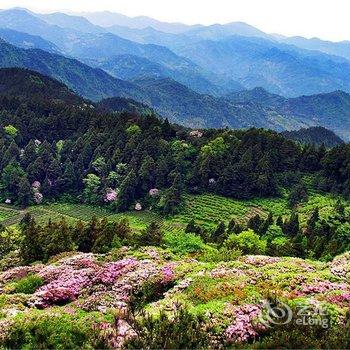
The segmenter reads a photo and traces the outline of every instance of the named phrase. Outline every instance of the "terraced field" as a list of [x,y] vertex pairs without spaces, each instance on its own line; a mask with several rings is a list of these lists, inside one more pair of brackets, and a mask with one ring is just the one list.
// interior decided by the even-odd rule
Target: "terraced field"
[[0,206],[0,223],[1,223],[6,226],[7,225],[11,225],[13,220],[14,221],[16,222],[17,218],[20,214],[20,211],[15,209],[10,208],[5,206]]
[[[7,226],[18,224],[26,212],[30,212],[36,219],[40,223],[45,223],[50,219],[54,221],[60,220],[63,218],[70,223],[80,221],[87,222],[94,216],[101,218],[105,217],[109,220],[115,220],[128,219],[131,227],[136,231],[140,231],[144,229],[153,221],[157,222],[164,232],[173,232],[175,233],[184,229],[189,221],[194,220],[199,225],[209,230],[214,229],[221,220],[227,224],[232,218],[241,223],[247,222],[253,216],[257,214],[265,218],[270,210],[275,217],[281,215],[285,217],[290,215],[291,211],[288,207],[286,197],[266,199],[258,199],[246,201],[242,200],[236,200],[209,194],[201,195],[186,195],[184,199],[184,205],[180,212],[176,215],[172,217],[161,217],[158,213],[147,211],[138,212],[134,211],[119,214],[102,207],[80,204],[58,203],[54,204],[31,207],[26,210],[21,210],[11,206],[0,205],[0,223]],[[313,192],[310,195],[308,202],[299,206],[298,209],[302,223],[306,221],[314,207],[319,207],[321,217],[325,219],[334,213],[334,205],[338,199],[328,194],[322,194]],[[346,210],[350,212],[350,202],[344,202],[346,205]]]
[[179,226],[185,226],[191,219],[195,220],[196,224],[200,225],[208,229],[215,227],[220,221],[228,222],[230,219],[235,218],[240,220],[244,220],[244,217],[248,214],[251,209],[242,201],[231,200],[227,198],[209,194],[203,194],[205,195],[185,196],[185,203],[183,208],[179,214],[166,221]]

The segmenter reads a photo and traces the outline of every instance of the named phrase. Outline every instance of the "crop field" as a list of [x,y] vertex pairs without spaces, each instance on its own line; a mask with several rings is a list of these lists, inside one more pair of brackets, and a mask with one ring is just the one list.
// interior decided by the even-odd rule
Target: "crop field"
[[[271,210],[275,218],[280,215],[286,217],[290,215],[291,209],[289,208],[286,196],[279,198],[244,200],[235,200],[211,194],[204,194],[202,195],[185,195],[184,200],[184,204],[179,213],[171,217],[162,217],[159,213],[148,211],[131,211],[124,213],[114,213],[105,208],[101,207],[81,204],[59,203],[37,206],[33,206],[25,210],[21,210],[11,206],[0,206],[0,223],[6,226],[18,224],[26,212],[30,212],[32,216],[36,219],[38,223],[45,223],[50,219],[56,221],[63,219],[72,224],[80,220],[87,223],[94,216],[100,219],[104,218],[115,221],[116,220],[127,219],[131,227],[136,231],[140,231],[146,228],[150,223],[154,221],[158,223],[164,232],[177,232],[183,230],[192,219],[199,225],[209,230],[214,229],[221,220],[227,224],[232,218],[238,222],[243,223],[247,222],[251,217],[257,214],[265,218]],[[327,194],[315,193],[311,193],[308,202],[300,205],[297,210],[300,215],[300,221],[305,223],[314,207],[318,207],[320,211],[320,216],[325,219],[334,214],[334,208],[337,198]],[[344,201],[347,211],[350,212],[350,202]]]

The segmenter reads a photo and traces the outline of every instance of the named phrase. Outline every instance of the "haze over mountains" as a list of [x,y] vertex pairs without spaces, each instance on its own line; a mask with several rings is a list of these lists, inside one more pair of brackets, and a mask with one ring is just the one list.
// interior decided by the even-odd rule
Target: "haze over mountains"
[[133,18],[108,12],[71,15],[61,13],[37,14],[24,9],[0,10],[0,67],[19,67],[28,68],[57,79],[64,83],[81,96],[96,101],[111,98],[106,105],[113,109],[113,98],[126,97],[150,105],[165,118],[192,127],[227,127],[242,128],[252,126],[270,128],[280,131],[320,125],[331,129],[347,140],[350,136],[350,42],[335,43],[318,39],[290,38],[265,33],[245,23],[230,23],[225,25],[189,26],[179,23],[165,23],[146,17]]

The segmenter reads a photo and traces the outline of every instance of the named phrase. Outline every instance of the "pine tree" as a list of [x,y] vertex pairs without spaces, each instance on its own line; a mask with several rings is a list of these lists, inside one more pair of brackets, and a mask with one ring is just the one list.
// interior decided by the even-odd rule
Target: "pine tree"
[[297,235],[299,232],[300,225],[299,222],[299,217],[297,213],[296,212],[292,212],[290,219],[284,226],[284,233],[289,236],[293,237]]
[[195,221],[192,219],[187,225],[185,229],[185,232],[188,233],[194,233],[196,232],[196,228]]
[[77,224],[76,229],[77,236],[76,239],[78,247],[78,250],[84,252],[90,252],[93,246],[95,238],[96,240],[98,222],[97,218],[94,216],[88,225],[86,226],[82,229],[82,223],[80,222]]
[[261,226],[263,225],[263,221],[259,215],[260,214],[256,214],[256,215],[249,219],[247,226],[247,227],[251,229],[256,233],[260,233]]
[[213,242],[220,244],[222,244],[226,237],[227,237],[226,232],[226,227],[224,222],[220,222],[217,227],[213,232],[211,236]]
[[177,211],[182,202],[182,187],[183,189],[180,173],[176,172],[174,178],[173,183],[171,187],[168,191],[165,199],[165,203],[163,211],[165,215],[174,215]]
[[21,224],[23,239],[21,243],[20,250],[20,255],[26,265],[36,261],[41,261],[44,257],[44,253],[42,247],[42,243],[40,239],[40,228],[36,226],[35,220],[29,215],[24,222],[23,219]]
[[77,190],[75,186],[77,181],[76,176],[73,165],[70,159],[68,159],[64,166],[64,171],[61,180],[62,185],[61,185],[63,190],[68,193],[72,193],[76,190]]
[[268,216],[262,225],[261,224],[260,230],[260,234],[262,235],[266,234],[266,233],[268,229],[273,223],[273,216],[271,212],[269,212]]
[[282,228],[283,228],[284,224],[282,216],[278,216],[277,220],[276,221],[276,225]]
[[310,217],[307,223],[307,231],[309,234],[314,233],[316,225],[316,224],[319,220],[319,210],[317,206],[316,208],[314,208]]
[[23,176],[20,181],[18,187],[18,202],[22,207],[26,207],[28,206],[30,202],[32,197],[32,193],[30,184],[27,178],[28,177]]
[[139,239],[140,245],[145,246],[159,246],[162,244],[163,238],[163,234],[160,229],[159,225],[155,222],[152,222],[145,231],[143,231]]
[[229,234],[234,232],[234,229],[236,225],[236,223],[234,219],[231,219],[228,225],[227,231]]
[[24,169],[27,169],[30,164],[34,162],[37,157],[37,152],[35,144],[33,140],[31,140],[24,149],[23,155],[21,159],[21,164]]
[[121,184],[120,189],[118,196],[119,198],[117,205],[117,210],[119,211],[123,211],[127,210],[134,201],[135,199],[135,194],[137,186],[137,181],[136,174],[134,170],[131,170]]

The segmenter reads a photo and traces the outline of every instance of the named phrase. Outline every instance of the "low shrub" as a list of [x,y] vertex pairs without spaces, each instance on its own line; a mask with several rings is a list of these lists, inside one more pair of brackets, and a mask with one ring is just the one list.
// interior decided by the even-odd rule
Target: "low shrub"
[[44,284],[44,280],[39,276],[34,274],[30,274],[16,282],[14,286],[14,292],[16,293],[31,294],[33,293],[40,287]]
[[193,253],[205,250],[206,246],[201,237],[191,233],[179,232],[175,233],[166,233],[164,238],[165,244],[171,251],[175,253],[182,254]]
[[85,348],[83,349],[102,348],[100,344],[92,344],[92,339],[96,338],[92,336],[93,326],[93,322],[88,322],[87,318],[76,315],[72,315],[61,313],[60,314],[52,312],[34,311],[28,314],[17,316],[10,328],[8,333],[5,338],[4,344],[0,344],[9,349],[55,349],[60,350]]
[[129,317],[128,322],[137,335],[125,342],[123,348],[127,349],[207,349],[209,346],[209,339],[207,329],[204,318],[200,316],[193,315],[184,308],[180,306],[171,317],[165,311],[161,311],[160,315],[156,316],[145,314],[137,318],[133,317]]

